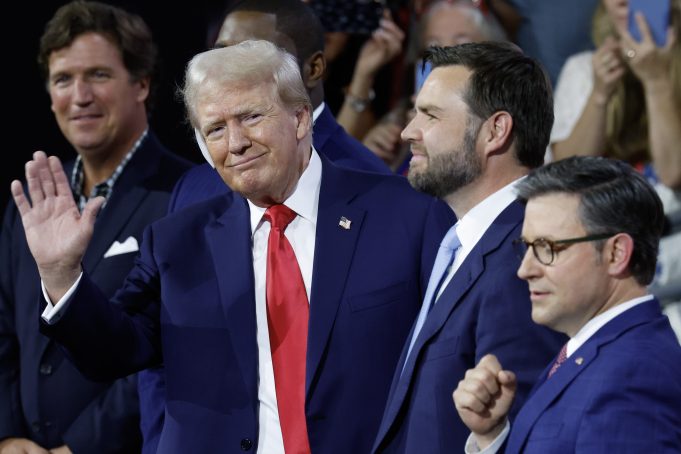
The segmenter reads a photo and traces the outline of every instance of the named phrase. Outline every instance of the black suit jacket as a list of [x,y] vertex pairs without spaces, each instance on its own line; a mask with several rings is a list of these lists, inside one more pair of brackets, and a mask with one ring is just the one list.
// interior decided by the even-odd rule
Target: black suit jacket
[[[28,248],[19,214],[12,202],[6,210],[0,238],[1,275],[0,280],[0,439],[11,437],[26,437],[49,449],[67,443],[75,453],[138,452],[140,444],[138,399],[135,376],[109,382],[94,382],[84,378],[68,360],[54,342],[39,333],[39,312],[35,302],[41,291],[36,265]],[[170,153],[150,131],[147,136],[117,181],[109,199],[97,219],[92,241],[83,260],[83,268],[109,297],[119,288],[137,256],[135,251],[104,257],[114,242],[141,242],[142,231],[148,224],[164,215],[174,183],[191,164]],[[68,176],[73,167],[71,163],[64,167]]]

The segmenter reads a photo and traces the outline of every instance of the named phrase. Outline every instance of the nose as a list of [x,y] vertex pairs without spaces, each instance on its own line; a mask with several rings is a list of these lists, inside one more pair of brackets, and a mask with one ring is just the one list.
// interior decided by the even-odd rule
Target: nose
[[538,261],[534,255],[531,247],[528,247],[522,259],[520,266],[517,271],[517,276],[521,279],[525,280],[529,280],[533,278],[538,277],[541,270],[541,265]]
[[416,120],[416,117],[413,117],[408,123],[402,131],[400,135],[402,140],[410,142],[417,140],[418,136],[418,129],[415,124]]
[[92,88],[90,83],[81,79],[76,79],[74,85],[74,102],[78,105],[83,106],[88,104],[93,101],[93,95]]
[[243,127],[237,124],[229,125],[228,129],[227,140],[228,149],[229,153],[238,154],[242,153],[251,146],[251,141],[245,133],[245,131]]

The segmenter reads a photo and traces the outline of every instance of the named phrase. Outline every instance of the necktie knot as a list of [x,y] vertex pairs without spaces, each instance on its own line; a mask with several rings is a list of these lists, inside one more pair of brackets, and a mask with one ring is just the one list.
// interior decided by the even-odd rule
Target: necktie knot
[[447,233],[441,242],[440,247],[449,251],[456,251],[461,245],[460,241],[457,234],[455,226],[453,226]]
[[284,231],[293,219],[297,216],[295,212],[283,204],[269,206],[265,212],[264,216],[270,223],[273,229]]

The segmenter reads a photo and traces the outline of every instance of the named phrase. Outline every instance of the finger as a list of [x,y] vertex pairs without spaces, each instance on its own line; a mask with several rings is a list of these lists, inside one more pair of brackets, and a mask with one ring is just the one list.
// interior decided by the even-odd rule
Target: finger
[[676,42],[676,35],[674,31],[673,27],[670,26],[667,30],[666,43],[664,48],[665,52],[671,51],[672,48]]
[[474,394],[480,399],[485,402],[490,401],[492,397],[499,392],[499,384],[497,380],[497,373],[494,373],[484,368],[477,367],[466,372],[465,377],[462,384],[465,386],[465,389]]
[[380,22],[380,28],[386,32],[387,34],[400,40],[401,41],[405,35],[401,28],[394,22],[390,20],[382,19]]
[[40,172],[40,178],[42,185],[42,189],[44,194],[46,198],[50,198],[50,197],[54,198],[56,194],[55,191],[55,185],[53,180],[52,175],[48,168],[42,168],[38,171]]
[[63,169],[62,165],[59,159],[55,156],[51,156],[48,160],[48,163],[55,183],[57,195],[62,196],[71,196],[72,194],[70,184]]
[[635,20],[641,34],[642,39],[642,43],[649,43],[653,42],[653,38],[648,24],[643,13],[638,10],[635,14]]
[[515,391],[517,384],[517,380],[516,376],[512,371],[506,370],[501,370],[497,376],[498,380],[502,387],[506,388],[506,389]]
[[33,205],[34,205],[43,201],[45,199],[40,179],[40,175],[39,164],[34,160],[26,163],[25,167],[25,171],[28,190],[28,194],[31,199]]
[[16,206],[21,216],[23,217],[29,212],[31,208],[20,181],[16,180],[11,182],[11,192]]
[[627,29],[620,30],[620,38],[619,47],[622,51],[625,49],[635,48],[641,44],[634,39]]
[[626,68],[623,66],[621,66],[611,71],[606,77],[606,82],[607,84],[611,84],[615,82],[621,78],[626,72]]
[[487,405],[474,395],[462,388],[460,383],[459,387],[453,392],[452,397],[457,410],[466,410],[471,411],[477,414],[481,414],[487,412]]
[[486,354],[488,355],[483,356],[476,367],[477,368],[484,368],[488,370],[495,375],[502,370],[502,367],[495,355],[491,354]]

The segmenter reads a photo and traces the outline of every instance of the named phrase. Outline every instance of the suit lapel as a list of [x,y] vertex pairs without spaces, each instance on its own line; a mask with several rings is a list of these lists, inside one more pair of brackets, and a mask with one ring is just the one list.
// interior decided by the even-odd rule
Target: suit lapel
[[516,201],[508,206],[495,220],[463,262],[430,312],[414,344],[412,351],[404,364],[406,348],[403,352],[394,380],[398,380],[397,385],[393,384],[390,398],[376,442],[376,448],[393,423],[402,406],[410,388],[414,373],[422,353],[429,341],[439,333],[458,304],[463,301],[469,291],[485,270],[485,256],[500,246],[510,233],[523,219],[524,208],[522,204]]
[[234,352],[240,364],[239,370],[244,372],[244,383],[257,383],[257,364],[258,352],[256,338],[256,317],[254,283],[251,244],[252,244],[249,211],[246,201],[239,195],[233,193],[217,198],[227,204],[226,212],[205,227],[205,234],[209,251],[213,261],[221,304],[225,315],[226,325],[234,346]]
[[610,343],[626,331],[636,326],[649,321],[660,315],[659,302],[653,300],[630,309],[609,322],[600,329],[566,360],[548,380],[547,375],[552,363],[548,365],[541,375],[532,393],[518,414],[513,424],[508,444],[507,452],[520,452],[524,445],[535,423],[544,411],[550,406],[578,375],[588,367],[597,357],[601,346]]
[[160,152],[160,145],[150,132],[133,157],[127,164],[124,171],[116,182],[112,194],[103,210],[99,214],[95,226],[94,233],[89,246],[83,259],[83,266],[88,273],[92,274],[100,263],[106,251],[129,222],[130,218],[134,216],[138,207],[149,193],[148,189],[142,185],[145,180],[156,173],[158,165]]
[[[317,225],[310,304],[310,313],[307,349],[306,388],[307,393],[319,367],[341,301],[343,297],[347,278],[365,214],[364,210],[351,207],[350,202],[358,188],[350,189],[353,185],[342,177],[343,173],[331,165],[328,160],[320,155],[323,164]],[[342,216],[351,221],[350,228],[346,229],[339,225]]]

